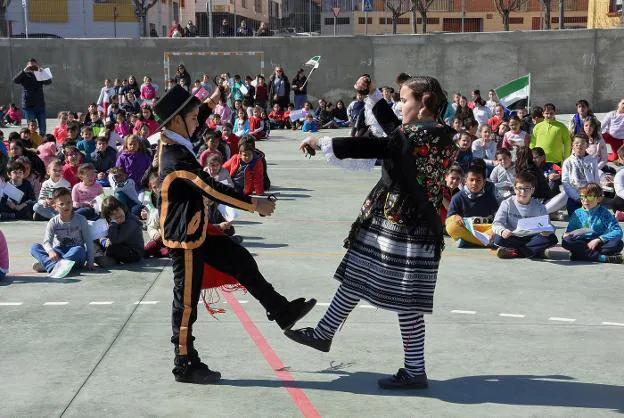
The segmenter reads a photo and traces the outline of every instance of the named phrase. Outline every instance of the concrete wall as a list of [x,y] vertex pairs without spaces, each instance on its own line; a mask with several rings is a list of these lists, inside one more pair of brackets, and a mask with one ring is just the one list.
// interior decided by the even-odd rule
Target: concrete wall
[[[532,104],[542,104],[547,101],[554,102],[562,113],[573,112],[576,100],[585,97],[596,111],[611,111],[624,93],[624,66],[623,29],[606,30],[538,31],[525,32],[364,37],[316,37],[225,39],[86,39],[0,39],[0,52],[6,61],[0,68],[0,103],[20,102],[21,88],[12,83],[12,78],[22,68],[29,57],[34,56],[51,69],[55,77],[52,85],[45,88],[49,114],[66,109],[81,110],[97,98],[103,79],[136,75],[139,80],[145,74],[151,74],[159,85],[163,85],[163,55],[165,51],[265,51],[265,74],[269,74],[274,65],[282,65],[291,79],[299,67],[313,55],[322,55],[321,66],[312,76],[309,87],[311,96],[345,100],[354,95],[351,87],[358,76],[364,73],[372,74],[378,85],[391,84],[399,72],[434,75],[450,93],[457,90],[468,95],[471,89],[480,88],[482,92],[528,73],[532,74]],[[260,68],[259,58],[254,56],[238,57],[182,58],[195,79],[202,72],[213,74],[226,71],[243,75],[257,73]],[[172,67],[179,63],[174,56],[171,62]]]

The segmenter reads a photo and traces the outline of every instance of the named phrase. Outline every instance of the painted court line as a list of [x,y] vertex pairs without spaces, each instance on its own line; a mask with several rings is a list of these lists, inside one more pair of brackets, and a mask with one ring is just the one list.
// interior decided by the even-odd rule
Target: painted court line
[[113,301],[93,301],[88,304],[90,305],[110,305],[114,303]]
[[325,302],[317,302],[316,306],[329,306],[330,304],[331,303]]
[[241,323],[262,354],[273,370],[278,379],[284,383],[289,382],[285,388],[304,417],[321,417],[321,415],[302,389],[295,386],[296,381],[293,375],[288,371],[283,363],[268,343],[246,312],[230,292],[221,292],[224,297],[228,302]]
[[42,305],[45,306],[60,306],[67,305],[70,303],[65,301],[60,301],[58,302],[46,302]]
[[568,322],[574,322],[577,320],[573,318],[555,317],[550,317],[549,320],[551,321]]
[[473,315],[477,313],[476,311],[462,310],[451,310],[451,313],[462,314],[464,314]]
[[22,302],[0,302],[0,306],[20,306],[24,303]]
[[601,325],[615,326],[624,327],[624,323],[610,322],[601,322]]
[[501,317],[519,318],[525,318],[525,315],[521,314],[502,313],[501,313],[498,315]]
[[363,304],[359,306],[360,308],[369,309],[378,309],[374,306],[366,304]]
[[159,303],[159,301],[138,301],[133,304],[137,305],[153,305]]

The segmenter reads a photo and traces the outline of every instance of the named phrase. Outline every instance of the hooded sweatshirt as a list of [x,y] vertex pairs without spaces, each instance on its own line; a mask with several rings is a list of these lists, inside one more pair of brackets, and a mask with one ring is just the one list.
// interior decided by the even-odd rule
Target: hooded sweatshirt
[[579,157],[573,154],[564,161],[562,171],[562,184],[565,192],[569,198],[578,201],[580,197],[579,198],[578,188],[585,186],[591,182],[596,183],[600,183],[600,170],[599,172],[597,161],[595,157],[587,154],[583,157]]

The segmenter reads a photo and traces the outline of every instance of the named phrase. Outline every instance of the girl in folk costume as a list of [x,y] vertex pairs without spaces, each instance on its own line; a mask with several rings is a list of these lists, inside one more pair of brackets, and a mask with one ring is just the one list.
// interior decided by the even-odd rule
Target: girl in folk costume
[[314,155],[314,150],[321,150],[330,163],[347,168],[373,168],[376,159],[382,159],[382,177],[367,197],[345,243],[348,250],[334,276],[340,283],[329,308],[316,327],[285,331],[285,335],[297,342],[325,352],[329,351],[335,332],[360,300],[364,299],[375,306],[397,312],[405,351],[404,366],[395,375],[378,380],[379,386],[387,389],[424,388],[428,386],[424,361],[424,344],[425,328],[423,314],[431,313],[439,263],[444,244],[441,221],[437,214],[442,205],[444,176],[454,157],[456,148],[452,138],[453,130],[441,122],[448,102],[438,81],[430,77],[415,77],[408,80],[401,86],[400,99],[403,104],[403,126],[378,90],[373,90],[371,79],[364,75],[356,82],[355,89],[373,91],[366,100],[367,124],[373,124],[375,118],[388,136],[384,138],[308,138],[299,146],[302,151]]
[[[193,147],[189,139],[198,126],[199,100],[179,85],[174,85],[156,105],[154,110],[162,122],[162,128],[159,149],[160,205],[160,231],[163,244],[170,249],[173,266],[174,284],[174,295],[172,307],[172,342],[175,348],[175,356],[173,373],[176,381],[190,383],[214,383],[220,379],[220,373],[209,369],[200,359],[194,347],[193,326],[197,316],[197,308],[204,276],[204,266],[208,265],[222,273],[232,276],[250,292],[266,309],[269,320],[276,321],[281,329],[289,329],[312,309],[316,302],[314,299],[306,300],[302,298],[289,301],[274,289],[272,285],[262,276],[254,259],[246,249],[225,235],[215,235],[208,233],[209,222],[209,207],[212,201],[265,216],[272,215],[276,203],[267,199],[257,199],[242,195],[231,188],[214,180],[209,174],[203,171],[193,152]],[[205,103],[210,110],[214,107],[219,96],[227,94],[227,84],[223,84]]]

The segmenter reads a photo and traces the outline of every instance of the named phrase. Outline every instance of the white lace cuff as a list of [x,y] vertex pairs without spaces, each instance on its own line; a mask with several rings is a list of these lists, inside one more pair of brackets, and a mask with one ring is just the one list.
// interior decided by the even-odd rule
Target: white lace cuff
[[365,100],[364,114],[365,118],[365,122],[368,127],[373,135],[377,137],[386,137],[386,134],[381,126],[376,119],[374,115],[372,110],[375,105],[381,100],[383,100],[383,96],[379,90],[375,89],[374,91],[369,94]]
[[353,171],[370,171],[374,168],[376,160],[374,159],[340,159],[335,156],[333,152],[333,145],[332,138],[326,136],[319,139],[318,143],[328,163],[333,166],[339,167],[346,170]]

